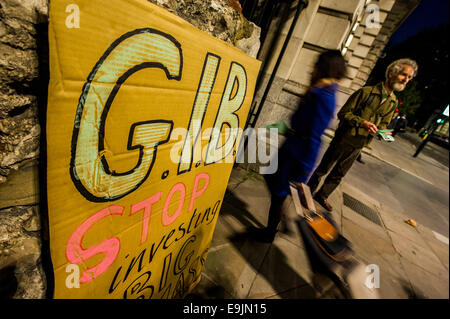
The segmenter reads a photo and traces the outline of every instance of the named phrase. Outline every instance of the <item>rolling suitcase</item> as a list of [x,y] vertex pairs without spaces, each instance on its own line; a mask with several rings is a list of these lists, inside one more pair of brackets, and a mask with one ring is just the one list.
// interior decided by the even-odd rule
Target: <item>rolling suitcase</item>
[[[302,237],[312,269],[317,277],[324,276],[330,279],[339,289],[345,298],[366,299],[375,299],[379,297],[377,291],[366,286],[365,281],[367,277],[366,266],[356,257],[349,241],[339,232],[337,226],[329,213],[322,214],[316,208],[308,186],[303,184],[298,185],[291,184],[290,189],[292,198],[297,214],[296,223]],[[306,209],[302,209],[302,201]]]

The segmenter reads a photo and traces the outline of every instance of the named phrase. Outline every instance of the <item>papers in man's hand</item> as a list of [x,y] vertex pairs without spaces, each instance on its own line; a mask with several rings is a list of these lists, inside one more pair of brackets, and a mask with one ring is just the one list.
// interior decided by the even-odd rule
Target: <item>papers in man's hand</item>
[[385,134],[394,131],[391,129],[385,129],[381,130],[378,130],[376,134],[376,136],[378,136],[385,141],[389,142],[393,142],[395,140],[393,136],[387,134]]

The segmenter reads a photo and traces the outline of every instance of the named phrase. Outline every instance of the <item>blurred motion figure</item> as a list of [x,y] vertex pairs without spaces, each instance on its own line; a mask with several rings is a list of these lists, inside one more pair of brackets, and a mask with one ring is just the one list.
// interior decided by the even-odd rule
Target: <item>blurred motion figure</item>
[[268,187],[271,193],[271,203],[267,228],[254,230],[258,240],[272,242],[277,231],[277,227],[282,217],[282,206],[285,199],[290,193],[289,182],[306,183],[315,165],[321,145],[321,136],[329,125],[335,113],[336,101],[337,81],[344,77],[346,70],[345,60],[339,50],[331,50],[320,54],[315,64],[311,77],[311,82],[304,98],[290,120],[291,128],[286,135],[286,139],[278,153],[278,170],[273,174],[265,176]]

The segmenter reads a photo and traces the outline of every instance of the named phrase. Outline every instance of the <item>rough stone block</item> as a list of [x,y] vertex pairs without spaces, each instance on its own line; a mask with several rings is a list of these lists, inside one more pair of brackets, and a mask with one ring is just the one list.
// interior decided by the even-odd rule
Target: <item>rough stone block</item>
[[4,183],[0,184],[0,209],[2,208],[20,205],[31,205],[39,203],[39,190],[38,169],[36,165],[32,166],[22,167],[18,171],[14,171],[9,175],[8,180]]
[[250,56],[256,58],[259,50],[260,48],[260,36],[261,28],[252,23],[253,27],[253,31],[250,36],[251,37],[245,38],[243,38],[237,41],[236,42],[236,47],[240,49]]
[[42,270],[40,262],[41,250],[41,243],[38,230],[40,229],[37,206],[16,206],[0,210],[0,269],[10,266],[15,268],[14,273],[18,284],[15,292],[13,298],[23,299],[32,298],[45,298],[45,275]]

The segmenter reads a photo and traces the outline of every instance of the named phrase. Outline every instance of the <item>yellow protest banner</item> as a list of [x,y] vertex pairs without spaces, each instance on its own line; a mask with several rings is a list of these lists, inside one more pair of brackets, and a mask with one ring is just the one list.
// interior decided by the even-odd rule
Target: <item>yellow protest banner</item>
[[144,0],[120,1],[80,0],[63,1],[50,1],[49,41],[50,45],[50,78],[47,117],[47,164],[48,206],[51,254],[55,279],[54,298],[183,298],[199,282],[241,135],[249,110],[260,63],[232,46],[210,36],[163,9]]

